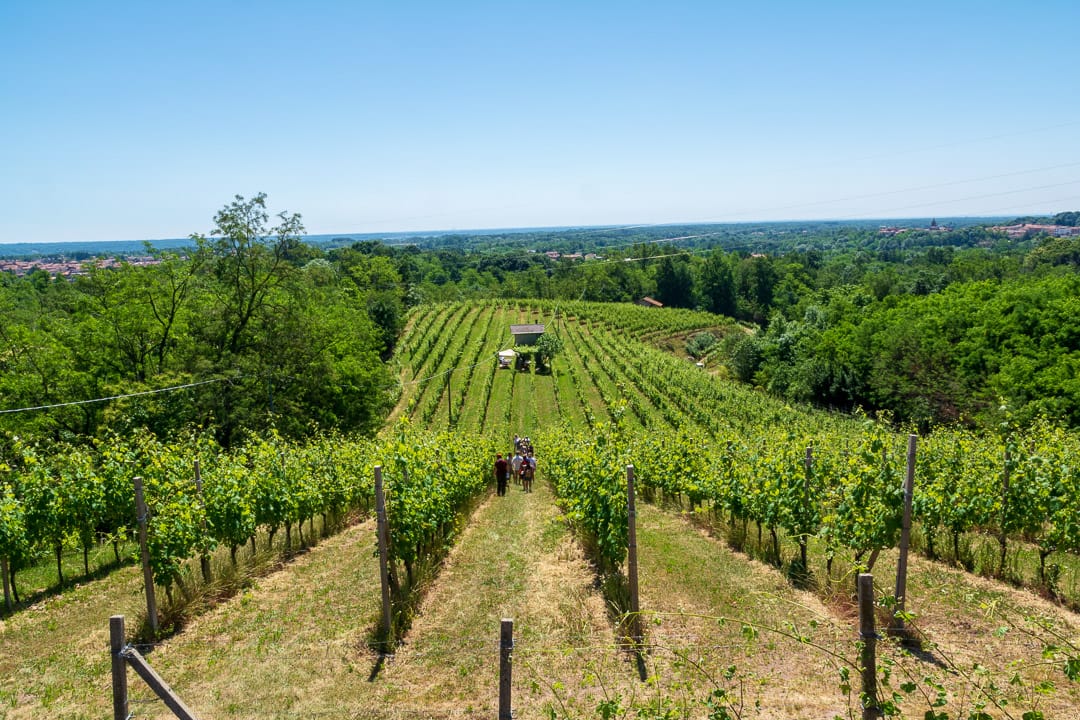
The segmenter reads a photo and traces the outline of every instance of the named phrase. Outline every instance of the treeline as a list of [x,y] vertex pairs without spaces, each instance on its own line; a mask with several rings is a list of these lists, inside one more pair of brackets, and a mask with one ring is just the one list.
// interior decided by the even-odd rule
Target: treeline
[[[913,231],[894,236],[881,235],[876,228],[818,226],[812,231],[772,225],[709,231],[707,227],[673,228],[678,241],[659,242],[656,231],[623,230],[581,237],[564,232],[507,236],[505,245],[492,245],[481,251],[442,248],[427,250],[417,246],[390,247],[370,240],[326,252],[329,259],[346,261],[358,253],[385,257],[395,266],[408,293],[407,303],[466,300],[481,297],[575,299],[609,302],[636,301],[647,294],[670,306],[703,309],[762,324],[776,311],[795,305],[807,292],[838,285],[867,284],[877,294],[901,293],[928,294],[955,282],[1014,273],[1023,251],[1034,246],[1034,241],[1013,242],[980,226],[944,232]],[[544,251],[576,254],[578,258],[549,257]],[[579,256],[591,248],[598,257],[586,261]],[[593,244],[597,236],[605,238],[602,245]]]
[[1080,275],[1073,273],[960,283],[928,296],[888,296],[879,300],[860,288],[836,288],[807,303],[792,321],[778,314],[763,332],[730,342],[730,363],[738,377],[786,398],[848,409],[858,406],[891,412],[895,420],[925,428],[945,421],[994,425],[1001,405],[1011,406],[1024,425],[1042,415],[1074,427],[1080,426],[1080,386],[1076,377],[1080,361],[1080,338],[1075,319],[1080,311]]
[[[403,297],[396,273],[373,258],[356,258],[349,264],[332,265],[302,240],[301,217],[283,213],[271,221],[263,194],[250,199],[238,197],[217,214],[211,236],[194,236],[194,250],[183,255],[162,253],[158,264],[144,267],[85,268],[85,274],[69,280],[35,272],[21,278],[0,274],[0,403],[5,411],[62,404],[51,409],[0,413],[0,429],[35,440],[73,440],[144,427],[165,438],[189,426],[213,427],[219,443],[229,448],[248,430],[261,431],[272,426],[289,438],[308,435],[316,428],[364,431],[377,429],[396,397],[394,380],[381,358],[389,355],[401,325]],[[86,401],[151,392],[106,403]],[[167,392],[150,391],[184,385],[188,388]]]

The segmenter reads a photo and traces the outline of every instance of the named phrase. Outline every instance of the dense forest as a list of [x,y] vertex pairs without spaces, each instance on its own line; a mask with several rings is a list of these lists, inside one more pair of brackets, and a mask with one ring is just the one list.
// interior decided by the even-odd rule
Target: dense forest
[[[940,423],[993,424],[1002,405],[1023,422],[1042,416],[1080,426],[1080,334],[1074,320],[1080,307],[1080,237],[1037,236],[1015,241],[982,225],[888,233],[853,223],[786,224],[592,229],[441,238],[395,246],[372,240],[324,245],[305,242],[300,215],[284,213],[270,218],[264,195],[236,199],[216,214],[214,230],[182,251],[157,251],[158,264],[107,268],[90,264],[74,279],[50,277],[45,271],[0,276],[0,396],[5,410],[72,403],[46,412],[0,413],[0,427],[10,433],[69,440],[142,425],[163,436],[192,425],[211,427],[226,447],[245,433],[273,427],[288,437],[302,437],[317,428],[372,431],[398,396],[391,357],[407,308],[421,303],[491,297],[566,299],[627,303],[649,295],[672,307],[702,308],[743,321],[743,330],[722,338],[711,360],[719,371],[784,398],[847,410],[859,407],[923,428]],[[1076,213],[1061,213],[1052,220],[1075,225]],[[81,402],[145,392],[109,403]]]

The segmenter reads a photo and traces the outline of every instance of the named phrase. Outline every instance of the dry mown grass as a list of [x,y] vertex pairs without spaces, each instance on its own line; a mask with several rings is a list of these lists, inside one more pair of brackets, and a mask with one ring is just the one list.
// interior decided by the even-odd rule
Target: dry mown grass
[[[982,702],[993,718],[1020,718],[1025,710],[1039,710],[1048,718],[1080,719],[1080,686],[1064,677],[1061,655],[1043,655],[1049,643],[1080,645],[1080,621],[1075,614],[1036,595],[913,555],[909,560],[907,610],[915,615],[908,629],[920,643],[879,642],[879,667],[888,666],[893,678],[884,695],[900,692],[902,717],[922,718],[937,694],[924,679],[931,676],[949,695],[938,711],[947,711],[950,718],[964,718]],[[811,634],[815,642],[848,658],[856,693],[859,685],[855,671],[857,609],[849,592],[851,576],[836,581],[822,603],[817,596],[789,588],[781,570],[730,551],[722,540],[710,538],[712,559],[702,557],[685,535],[670,527],[677,514],[645,509],[646,532],[665,549],[657,554],[682,563],[709,563],[708,577],[735,558],[733,575],[748,583],[745,599],[734,598],[713,611],[719,615],[733,615],[763,625],[755,642],[769,634],[765,628],[787,629],[790,622],[804,629],[812,617],[819,627]],[[767,678],[761,686],[762,717],[831,717],[834,711],[847,718],[856,704],[847,704],[839,691],[838,658],[779,637],[767,647],[747,645],[756,656],[763,648],[766,660],[732,661],[754,677]],[[669,584],[653,601],[683,607],[693,602],[686,594],[719,597],[731,589],[704,587],[692,580],[683,585]],[[879,597],[891,595],[897,558],[895,551],[882,554],[874,568]],[[910,680],[920,686],[909,695],[899,687]],[[890,613],[879,611],[879,630],[882,634]],[[666,530],[657,533],[648,529],[654,523]],[[697,628],[690,637],[702,643]],[[738,564],[753,570],[738,570]]]
[[[782,718],[830,718],[846,709],[834,667],[841,662],[837,656],[847,652],[843,630],[814,595],[792,589],[780,574],[768,567],[735,554],[707,534],[647,504],[639,512],[640,579],[643,611],[652,622],[647,628],[648,642],[657,647],[650,655],[650,670],[672,698],[701,717],[701,701],[718,687],[729,694],[731,708],[747,717]],[[812,645],[789,636],[795,631],[812,637]]]

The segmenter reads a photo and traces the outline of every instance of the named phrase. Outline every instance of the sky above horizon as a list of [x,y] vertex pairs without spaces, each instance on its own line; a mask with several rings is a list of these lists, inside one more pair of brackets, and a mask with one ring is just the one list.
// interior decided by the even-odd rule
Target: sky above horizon
[[0,2],[0,243],[177,238],[212,230],[214,214],[235,196],[266,192],[271,211],[299,212],[309,233],[350,233],[551,226],[1047,214],[1080,208],[1080,57],[1069,40],[1080,23],[1080,4],[1073,0],[1020,2],[605,2],[273,2]]

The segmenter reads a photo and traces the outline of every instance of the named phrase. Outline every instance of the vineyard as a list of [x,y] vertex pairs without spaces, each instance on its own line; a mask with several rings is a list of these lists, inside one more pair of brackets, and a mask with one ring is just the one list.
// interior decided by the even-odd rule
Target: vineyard
[[[551,471],[570,472],[572,483],[601,476],[601,465],[616,479],[627,462],[635,465],[644,489],[728,517],[732,525],[764,527],[772,539],[774,558],[779,561],[781,535],[798,544],[803,558],[810,538],[818,539],[827,558],[846,560],[846,568],[872,569],[874,557],[897,544],[907,437],[868,420],[806,412],[711,377],[690,363],[650,347],[644,340],[695,330],[716,329],[722,319],[684,310],[650,324],[648,308],[584,303],[534,304],[512,308],[459,305],[428,309],[414,321],[416,330],[405,352],[413,359],[411,378],[438,378],[422,384],[412,393],[413,415],[437,428],[450,419],[438,407],[456,407],[454,427],[469,431],[488,429],[504,437],[517,429],[509,421],[549,430],[543,444],[555,451]],[[994,437],[946,428],[920,440],[915,515],[928,556],[948,556],[958,564],[1022,581],[1080,604],[1077,554],[1080,544],[1080,438],[1044,422],[1020,432],[1006,422]],[[476,326],[504,328],[525,318],[547,322],[570,346],[555,377],[494,372],[492,335],[468,358],[444,348],[466,347]],[[610,444],[610,456],[584,471],[570,470],[578,453],[597,453],[602,441]],[[457,333],[436,333],[451,312],[466,313]],[[454,394],[448,380],[460,364],[466,365],[463,386]],[[994,558],[985,557],[986,538],[992,538]],[[600,533],[622,539],[625,529]]]
[[[326,435],[299,446],[270,433],[226,452],[201,432],[169,444],[143,434],[49,454],[24,441],[6,462],[0,499],[0,549],[16,606],[20,571],[53,555],[57,593],[5,621],[0,675],[0,717],[84,716],[101,716],[104,703],[47,663],[19,658],[18,632],[73,632],[63,608],[92,606],[97,595],[132,609],[133,569],[119,561],[137,523],[130,479],[143,477],[149,506],[149,544],[154,578],[172,603],[262,553],[281,553],[283,569],[160,642],[163,672],[172,672],[192,705],[232,717],[303,717],[393,707],[371,717],[490,716],[493,669],[486,664],[499,615],[516,616],[522,633],[515,685],[524,717],[850,717],[858,713],[858,693],[846,679],[857,664],[847,606],[855,571],[873,571],[887,606],[903,509],[902,485],[908,436],[863,417],[842,417],[791,407],[718,378],[655,345],[696,331],[741,332],[716,315],[608,304],[486,301],[414,308],[395,358],[402,394],[393,420],[375,440]],[[930,663],[897,648],[886,657],[893,705],[905,718],[1064,717],[1080,700],[1076,621],[1035,594],[1080,605],[1080,440],[1046,423],[1015,429],[1005,418],[995,436],[945,429],[919,439],[914,511],[917,558],[909,587],[913,626],[925,630]],[[652,650],[636,673],[618,645],[619,598],[608,591],[626,561],[626,465],[634,465],[641,498],[642,601]],[[404,643],[388,665],[374,660],[379,590],[371,522],[376,464],[386,477],[391,567]],[[537,495],[488,498],[491,460],[516,432],[531,435],[540,459]],[[495,353],[510,346],[509,325],[541,322],[565,344],[546,371],[499,370]],[[76,548],[85,559],[103,542],[113,544],[117,570],[72,588],[61,557]],[[94,684],[108,658],[90,654],[75,674]],[[959,613],[987,656],[962,643],[949,622]],[[199,682],[200,672],[236,664],[235,674]],[[254,701],[232,687],[247,679],[266,696]],[[136,717],[165,717],[149,703]],[[313,669],[311,654],[330,670]]]

